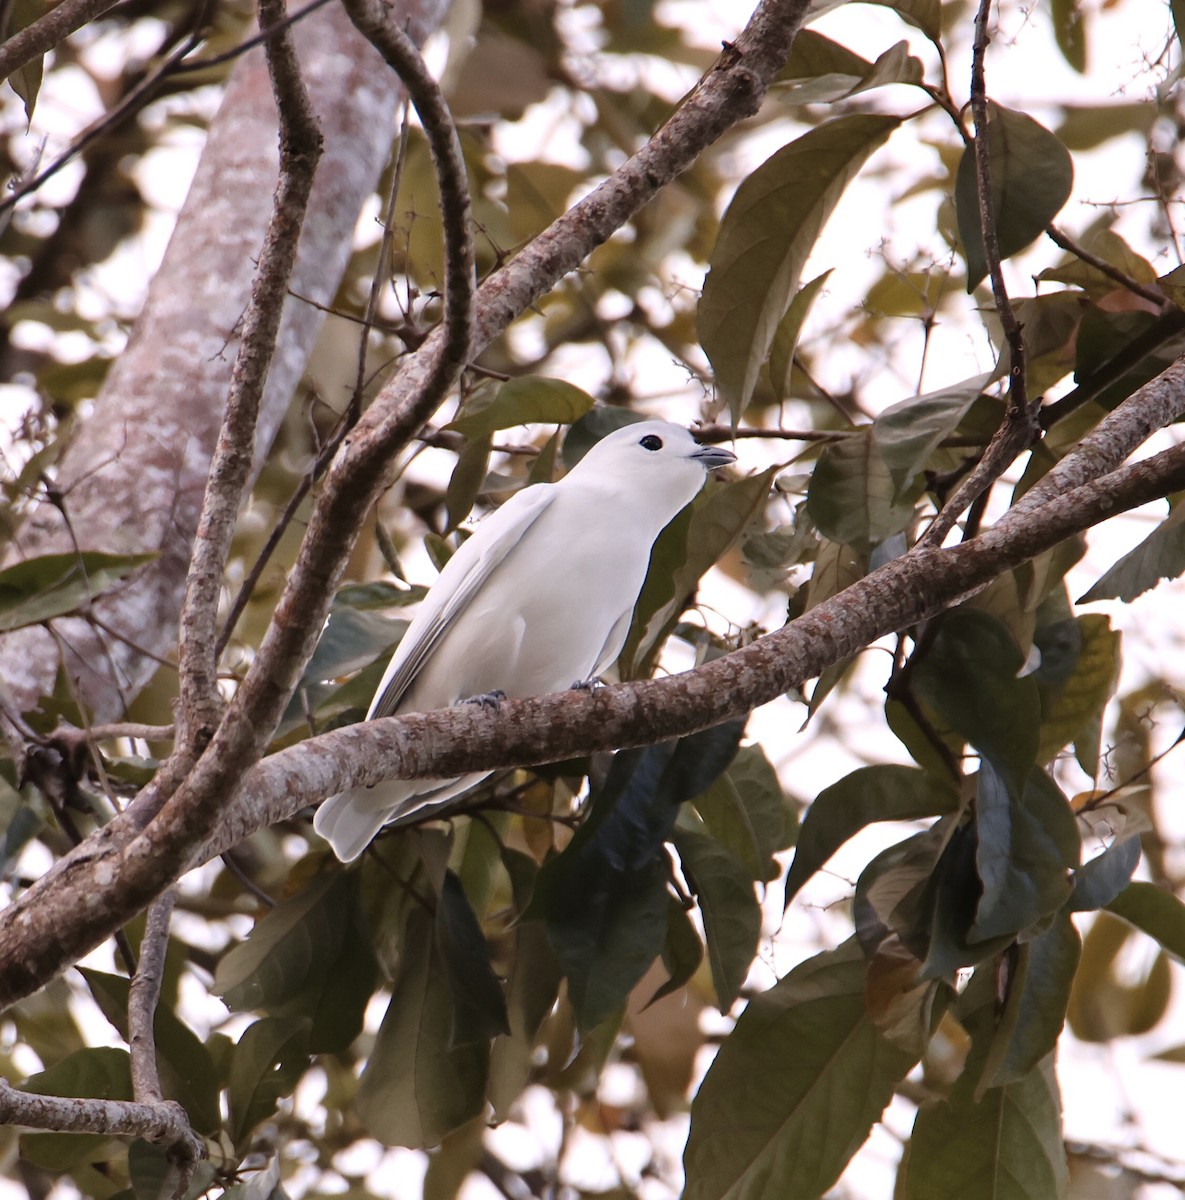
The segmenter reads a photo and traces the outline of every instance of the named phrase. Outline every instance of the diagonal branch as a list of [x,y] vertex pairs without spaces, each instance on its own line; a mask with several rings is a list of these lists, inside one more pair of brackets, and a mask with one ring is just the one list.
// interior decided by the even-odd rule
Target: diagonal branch
[[[214,454],[195,541],[180,624],[180,677],[181,745],[188,754],[197,751],[217,723],[220,706],[217,690],[217,605],[239,506],[250,475],[260,402],[276,346],[283,308],[296,259],[296,251],[322,146],[320,130],[301,76],[290,30],[285,29],[265,42],[268,66],[280,120],[280,168],[273,213],[266,233],[233,372],[225,417]],[[261,0],[260,23],[266,29],[284,19],[283,0]]]
[[115,6],[118,0],[63,0],[59,4],[0,44],[0,80],[4,80],[36,58],[45,54],[81,27]]
[[133,1094],[138,1103],[159,1104],[163,1099],[156,1059],[154,1023],[161,988],[171,915],[175,901],[175,891],[169,890],[156,899],[148,910],[146,929],[141,944],[139,961],[130,985],[128,1005],[128,1028]]

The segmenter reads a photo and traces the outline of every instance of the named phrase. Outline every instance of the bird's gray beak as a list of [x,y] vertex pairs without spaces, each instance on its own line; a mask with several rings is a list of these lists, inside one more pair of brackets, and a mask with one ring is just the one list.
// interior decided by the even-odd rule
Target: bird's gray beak
[[703,465],[706,470],[713,470],[727,465],[736,461],[736,455],[722,446],[714,445],[705,445],[699,447],[690,457]]

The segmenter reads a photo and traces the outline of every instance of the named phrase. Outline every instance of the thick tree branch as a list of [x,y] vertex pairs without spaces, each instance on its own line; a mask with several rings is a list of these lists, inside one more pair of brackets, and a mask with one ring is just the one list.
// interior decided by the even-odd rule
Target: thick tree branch
[[[191,753],[212,733],[221,709],[217,688],[217,611],[222,579],[243,494],[250,478],[260,406],[275,348],[322,143],[319,125],[304,84],[289,28],[281,30],[264,44],[279,120],[280,164],[274,203],[242,328],[242,336],[235,362],[225,416],[214,453],[195,540],[180,623],[180,689],[183,749]],[[284,18],[283,0],[261,0],[260,25],[265,32]]]
[[114,6],[118,0],[63,0],[42,16],[0,44],[0,80],[6,79],[14,72],[51,50],[67,37]]

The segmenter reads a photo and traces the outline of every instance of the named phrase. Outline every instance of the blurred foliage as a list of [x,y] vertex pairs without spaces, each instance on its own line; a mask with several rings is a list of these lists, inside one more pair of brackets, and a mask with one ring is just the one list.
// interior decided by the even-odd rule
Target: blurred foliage
[[[755,744],[734,724],[652,748],[494,776],[452,822],[382,836],[356,870],[344,871],[301,819],[262,833],[183,885],[156,1030],[164,1093],[181,1102],[210,1150],[192,1195],[371,1194],[366,1156],[340,1153],[367,1140],[430,1151],[424,1195],[455,1196],[473,1171],[509,1194],[648,1196],[680,1186],[670,1151],[691,1111],[684,1163],[689,1198],[817,1197],[831,1191],[895,1094],[917,1106],[894,1192],[903,1199],[1009,1197],[1128,1196],[1066,1167],[1054,1057],[1065,1023],[1077,1039],[1104,1044],[1159,1028],[1185,953],[1182,856],[1163,824],[1158,731],[1182,717],[1170,670],[1117,698],[1121,640],[1107,616],[1077,606],[1109,597],[1126,604],[1183,569],[1180,495],[1162,521],[1076,600],[1066,579],[1083,550],[1072,542],[1001,578],[983,595],[896,639],[888,670],[845,661],[814,685],[805,738],[833,736],[865,764],[822,787],[774,770],[787,746]],[[609,429],[654,410],[732,421],[770,435],[759,469],[713,483],[660,537],[620,666],[622,678],[652,675],[665,650],[711,658],[754,631],[722,628],[695,600],[702,576],[718,564],[772,622],[811,608],[909,546],[1004,414],[999,366],[923,389],[926,357],[970,336],[997,351],[964,102],[972,14],[963,0],[889,0],[898,39],[865,54],[808,27],[759,116],[730,133],[484,353],[449,412],[377,511],[278,734],[278,745],[361,718],[405,617],[471,517],[525,483],[552,479]],[[1152,264],[1172,240],[1181,104],[1167,83],[1150,100],[1049,105],[1031,115],[1015,80],[994,101],[988,135],[1001,247],[1038,281],[1017,295],[1032,392],[1056,395],[1057,415],[1016,490],[1023,493],[1116,404],[1181,352],[1180,282]],[[4,233],[0,376],[27,411],[14,422],[0,514],[15,563],[0,573],[0,628],[77,612],[139,565],[100,548],[19,562],[19,523],[32,497],[69,505],[53,488],[53,463],[65,438],[86,436],[87,409],[142,297],[118,262],[155,218],[141,185],[175,135],[206,124],[229,63],[167,75],[154,98],[80,150],[63,199],[22,201]],[[581,6],[493,1],[454,6],[448,75],[471,177],[480,271],[493,271],[659,126],[717,53],[688,8],[628,0]],[[226,585],[233,596],[338,423],[355,383],[361,320],[377,273],[379,325],[364,349],[370,395],[439,317],[440,230],[430,158],[413,130],[399,182],[392,239],[365,226],[306,376],[240,523]],[[90,94],[109,112],[192,30],[210,59],[246,36],[248,4],[123,3],[7,82],[0,153],[7,176],[29,177],[39,116]],[[0,1069],[32,1091],[114,1098],[129,1096],[125,962],[58,981],[0,1017]],[[13,889],[150,777],[168,742],[61,742],[47,732],[59,714],[81,721],[66,681],[29,721],[73,772],[68,789],[38,788],[36,771],[0,762],[1,864]],[[167,1195],[169,1167],[160,1148],[98,1135],[26,1133],[0,1129],[5,1170],[40,1197],[62,1178],[90,1197]],[[846,933],[769,984],[780,896],[790,905],[843,845],[874,823],[904,822],[868,862],[820,941],[846,921]],[[1067,203],[1077,156],[1135,138],[1148,146],[1147,176],[1123,180],[1075,238],[1089,257],[1056,251],[1041,236]],[[306,498],[260,574],[225,655],[232,675],[258,644],[299,541]],[[887,189],[893,206],[925,207],[917,251],[900,257],[842,200],[856,186]],[[820,233],[841,210],[846,238],[873,252],[862,305],[840,312],[827,300],[843,276]],[[502,1161],[488,1122],[538,1128],[543,1096],[565,1131],[529,1168]],[[1057,0],[1047,50],[1086,72],[1096,9]],[[156,720],[177,692],[169,666],[129,705],[129,719]],[[864,749],[860,721],[875,719],[900,742],[899,763]],[[885,687],[883,717],[846,706],[870,668]],[[1159,79],[1176,79],[1182,56],[1167,15]],[[625,1166],[618,1149],[636,1131],[649,1139],[641,1166]],[[43,11],[19,0],[7,9],[10,34]],[[588,1160],[602,1163],[611,1183],[589,1183]]]

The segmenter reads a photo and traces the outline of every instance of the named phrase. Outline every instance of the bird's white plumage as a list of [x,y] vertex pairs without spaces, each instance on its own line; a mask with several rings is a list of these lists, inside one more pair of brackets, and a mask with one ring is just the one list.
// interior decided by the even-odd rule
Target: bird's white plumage
[[[370,707],[368,718],[435,709],[498,690],[515,699],[557,691],[601,674],[620,654],[657,535],[699,491],[708,469],[732,460],[727,451],[699,446],[685,429],[659,420],[633,423],[606,436],[559,483],[534,485],[519,492],[485,520],[445,565],[394,653]],[[344,792],[325,801],[316,814],[314,825],[344,862],[356,858],[384,824],[440,809],[488,773],[480,772],[449,780],[394,781]]]

